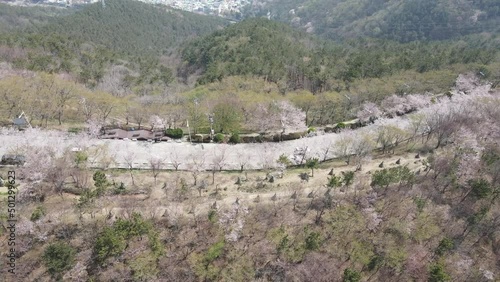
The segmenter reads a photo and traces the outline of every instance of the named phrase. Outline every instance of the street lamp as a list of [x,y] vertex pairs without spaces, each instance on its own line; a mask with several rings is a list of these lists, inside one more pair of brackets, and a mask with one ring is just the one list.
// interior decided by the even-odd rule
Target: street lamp
[[209,114],[209,120],[211,128],[210,131],[210,136],[211,142],[213,142],[213,138],[214,132],[213,127],[214,119],[213,114]]

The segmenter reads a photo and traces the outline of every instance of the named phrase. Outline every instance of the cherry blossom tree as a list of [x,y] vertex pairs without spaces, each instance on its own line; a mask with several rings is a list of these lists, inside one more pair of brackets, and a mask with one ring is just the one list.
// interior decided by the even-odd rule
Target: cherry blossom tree
[[296,107],[291,103],[287,101],[281,101],[277,103],[279,110],[279,120],[284,131],[293,132],[305,130],[307,129],[305,121],[307,115],[303,111]]
[[417,94],[411,94],[405,96],[408,111],[414,111],[428,107],[431,103],[431,99],[432,98],[427,95]]
[[365,124],[369,122],[372,122],[381,116],[382,114],[381,110],[379,109],[377,105],[371,102],[366,102],[357,113],[357,117],[362,124]]
[[405,98],[395,95],[391,95],[383,100],[381,104],[381,106],[385,115],[391,118],[401,115],[402,115],[408,112],[410,108]]
[[159,116],[157,115],[152,115],[151,117],[150,115],[149,121],[148,121],[152,131],[161,129],[165,129],[166,125],[165,120]]

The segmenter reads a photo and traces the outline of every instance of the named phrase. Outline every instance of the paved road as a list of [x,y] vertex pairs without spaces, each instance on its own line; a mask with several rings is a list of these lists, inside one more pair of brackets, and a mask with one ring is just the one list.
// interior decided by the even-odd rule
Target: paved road
[[[30,154],[25,153],[28,146],[35,150],[44,150],[48,147],[59,153],[76,148],[89,148],[91,152],[99,151],[98,148],[106,148],[107,154],[116,161],[110,167],[121,168],[127,168],[131,159],[135,168],[150,168],[149,160],[154,157],[164,159],[168,169],[173,169],[176,161],[181,163],[179,169],[187,169],[198,163],[200,167],[208,169],[216,159],[224,155],[224,169],[239,169],[243,163],[247,169],[257,169],[276,164],[274,162],[282,154],[292,157],[297,148],[308,148],[307,156],[323,159],[324,151],[327,147],[331,147],[341,134],[332,133],[277,143],[263,143],[230,145],[222,144],[197,144],[169,142],[155,143],[133,141],[91,139],[82,135],[76,136],[69,136],[59,132],[34,129],[26,132],[19,132],[6,130],[0,131],[0,155],[17,152],[26,154],[29,162]],[[89,160],[93,166],[98,166],[103,154],[91,153]],[[373,126],[356,130],[357,133],[371,131]],[[334,157],[332,150],[327,155],[328,159]]]

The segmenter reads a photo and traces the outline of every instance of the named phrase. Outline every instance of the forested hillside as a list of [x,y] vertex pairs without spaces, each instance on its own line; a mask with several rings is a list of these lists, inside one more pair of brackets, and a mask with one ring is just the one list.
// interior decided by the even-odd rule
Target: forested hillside
[[[270,16],[283,22],[254,18],[229,25],[225,20],[197,15],[130,0],[107,0],[105,8],[99,3],[75,11],[0,6],[0,156],[16,155],[0,159],[0,207],[0,229],[0,277],[12,281],[375,281],[482,282],[500,280],[500,40],[498,31],[499,3],[495,0],[383,0],[255,1],[249,14]],[[23,131],[12,127],[13,120],[21,114],[31,123]],[[12,261],[16,262],[15,275],[7,272]],[[6,245],[15,238],[15,251]]]
[[70,14],[76,10],[53,7],[23,7],[11,6],[6,4],[0,3],[0,31],[7,31],[43,25],[47,23],[51,18]]
[[183,49],[182,57],[185,62],[181,72],[193,73],[200,68],[203,72],[198,80],[199,84],[216,81],[231,75],[247,75],[261,77],[268,81],[278,83],[284,94],[288,90],[306,89],[314,93],[332,90],[339,90],[339,82],[348,83],[358,79],[381,78],[409,70],[421,73],[448,68],[453,65],[474,63],[485,66],[498,60],[498,39],[494,37],[471,37],[456,41],[399,43],[392,41],[377,39],[361,39],[338,43],[320,40],[312,36],[293,30],[285,25],[264,19],[249,19],[194,41]]
[[89,41],[103,45],[114,50],[134,55],[148,53],[157,55],[164,54],[180,43],[194,37],[214,31],[225,26],[227,22],[221,18],[206,16],[170,9],[165,6],[157,6],[131,0],[107,0],[105,9],[98,3],[86,6],[80,11],[67,17],[57,18],[48,25],[40,26],[35,32],[45,35],[56,33],[84,41]]
[[107,1],[105,9],[99,4],[89,5],[77,10],[71,9],[12,7],[4,5],[6,9],[0,12],[0,22],[8,23],[10,27],[0,30],[0,60],[11,64],[15,69],[70,74],[73,79],[91,88],[99,87],[117,95],[158,92],[175,79],[174,67],[176,47],[183,42],[223,27],[227,22],[221,19],[168,9],[164,6],[148,5],[142,2],[126,0],[127,1]]
[[248,7],[244,16],[267,16],[274,20],[282,21],[316,34],[335,40],[366,36],[391,39],[404,42],[416,40],[438,40],[454,38],[465,35],[482,32],[497,32],[500,21],[500,2],[493,0],[458,1],[442,0],[391,0],[387,1],[383,0],[330,0],[308,1],[301,0],[287,1],[280,0],[276,1],[261,0]]

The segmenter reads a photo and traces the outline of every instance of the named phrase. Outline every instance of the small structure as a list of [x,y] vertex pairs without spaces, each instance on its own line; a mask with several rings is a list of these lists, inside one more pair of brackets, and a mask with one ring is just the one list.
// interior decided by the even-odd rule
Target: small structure
[[13,119],[12,124],[14,127],[20,130],[23,130],[29,127],[31,128],[31,125],[28,120],[24,112],[22,112],[19,116]]
[[101,135],[101,139],[118,139],[123,140],[146,141],[167,141],[172,138],[165,136],[163,132],[157,131],[153,132],[146,130],[137,130],[129,131],[121,129],[111,129],[107,130],[105,134]]

